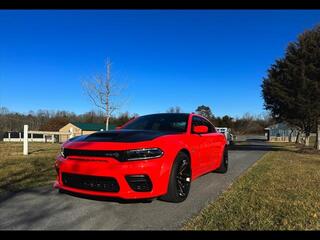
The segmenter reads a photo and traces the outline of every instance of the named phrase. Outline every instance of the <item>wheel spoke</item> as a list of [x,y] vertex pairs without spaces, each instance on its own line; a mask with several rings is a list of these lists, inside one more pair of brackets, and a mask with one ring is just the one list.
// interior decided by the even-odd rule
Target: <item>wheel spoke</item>
[[179,174],[183,174],[181,173],[183,172],[187,169],[186,168],[188,165],[186,160],[185,159],[182,163],[182,165],[181,165],[179,170]]
[[182,183],[178,181],[179,193],[180,196],[185,196],[185,194],[184,187]]
[[177,179],[182,181],[185,182],[190,182],[190,177],[188,176],[179,175],[178,174]]

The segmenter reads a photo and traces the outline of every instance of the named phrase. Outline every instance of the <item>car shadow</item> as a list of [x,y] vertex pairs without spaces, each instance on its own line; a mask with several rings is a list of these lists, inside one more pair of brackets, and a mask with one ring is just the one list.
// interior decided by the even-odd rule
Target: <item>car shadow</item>
[[231,145],[229,145],[228,150],[231,151],[277,151],[281,149],[281,147],[280,146],[276,146],[266,142],[266,140],[258,139],[247,139],[246,141],[240,142],[236,142],[235,144]]
[[257,138],[247,138],[246,142],[266,142],[266,140],[265,139]]
[[122,204],[142,203],[150,203],[157,198],[147,199],[123,199],[114,197],[96,196],[89,195],[72,192],[65,190],[60,190],[60,193],[69,195],[70,196],[81,198],[89,200],[99,201],[110,202],[116,202]]

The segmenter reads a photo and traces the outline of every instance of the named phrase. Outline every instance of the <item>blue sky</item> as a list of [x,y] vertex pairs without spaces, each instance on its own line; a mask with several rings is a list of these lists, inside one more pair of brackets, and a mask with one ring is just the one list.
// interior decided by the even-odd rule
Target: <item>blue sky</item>
[[267,69],[275,60],[283,55],[288,43],[295,40],[298,34],[320,23],[320,11],[312,10],[297,11],[263,10],[108,10],[65,11],[60,10],[9,11],[2,10],[0,16],[0,106],[7,106],[11,111],[26,112],[41,109],[72,111],[76,113],[83,113],[94,108],[82,87],[80,82],[104,71],[105,58],[110,57],[113,63],[112,67],[114,79],[128,86],[123,94],[130,99],[119,111],[142,114],[166,111],[171,106],[179,106],[186,112],[193,112],[199,104],[209,105],[215,115],[220,116],[227,114],[236,117],[248,112],[258,114],[264,112],[260,86]]

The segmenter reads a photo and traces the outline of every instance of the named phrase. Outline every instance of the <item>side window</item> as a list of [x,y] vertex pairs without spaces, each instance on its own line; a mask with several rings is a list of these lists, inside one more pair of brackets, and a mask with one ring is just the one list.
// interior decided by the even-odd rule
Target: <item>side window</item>
[[205,119],[197,116],[193,116],[192,121],[192,134],[193,132],[193,127],[196,126],[204,125],[208,127],[208,133],[215,133],[216,131],[216,130],[212,124]]
[[200,120],[202,120],[202,124],[208,127],[208,133],[215,133],[216,131],[214,127],[210,122],[203,118]]

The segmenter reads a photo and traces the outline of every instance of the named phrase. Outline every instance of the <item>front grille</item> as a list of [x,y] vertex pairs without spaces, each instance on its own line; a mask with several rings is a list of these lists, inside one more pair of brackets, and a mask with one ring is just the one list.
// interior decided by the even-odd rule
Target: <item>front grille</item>
[[66,173],[62,173],[62,181],[64,185],[70,187],[80,189],[96,191],[107,192],[119,192],[120,188],[118,183],[115,178],[109,177],[103,177],[84,175]]
[[139,192],[150,192],[152,189],[152,183],[149,177],[150,176],[144,175],[129,175],[125,177],[129,185],[134,191]]
[[124,155],[125,151],[119,151],[101,150],[84,150],[72,149],[64,148],[64,157],[73,156],[80,156],[99,157],[107,157],[114,158],[120,161],[123,161],[124,159]]

